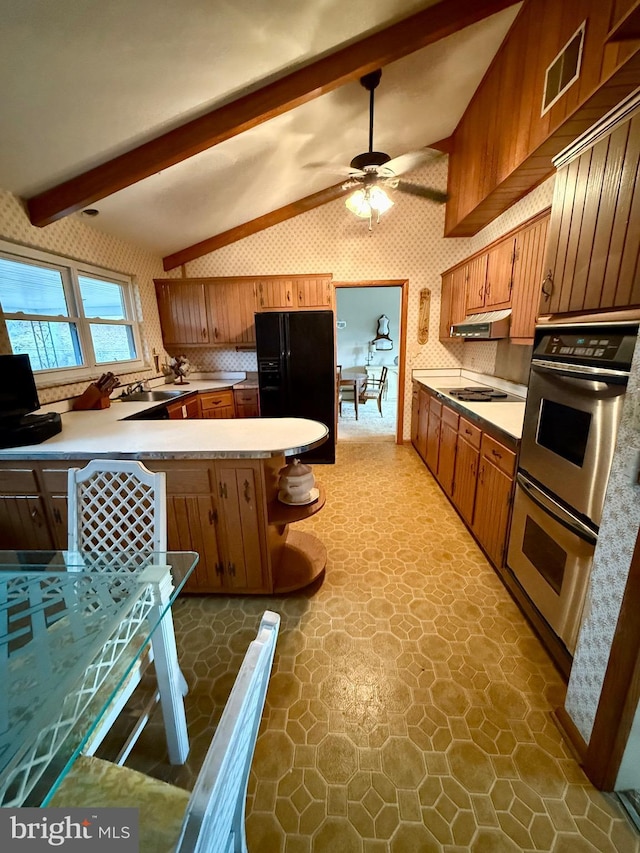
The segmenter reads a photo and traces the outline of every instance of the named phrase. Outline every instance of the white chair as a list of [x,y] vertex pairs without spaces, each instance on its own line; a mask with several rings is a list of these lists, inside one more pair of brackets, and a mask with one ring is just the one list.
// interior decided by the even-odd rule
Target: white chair
[[[119,460],[93,460],[82,469],[70,468],[68,474],[68,551],[94,555],[87,567],[97,571],[131,571],[137,561],[143,566],[151,554],[165,552],[167,548],[166,519],[166,478],[164,473],[152,473],[139,461]],[[91,737],[85,753],[94,754],[141,680],[147,664],[154,660],[158,688],[139,712],[137,722],[117,757],[119,765],[125,761],[148,720],[157,701],[161,703],[171,763],[180,764],[186,760],[189,748],[186,732],[186,720],[182,698],[187,693],[187,685],[178,665],[172,616],[169,610],[154,632],[149,653],[131,673],[105,716]],[[170,590],[159,589],[152,619],[157,619],[164,608]]]
[[181,789],[132,770],[94,758],[79,757],[50,801],[49,806],[70,808],[135,807],[139,809],[139,853],[246,853],[245,808],[248,779],[273,661],[280,620],[276,613],[265,611],[255,640],[250,644],[191,794]]

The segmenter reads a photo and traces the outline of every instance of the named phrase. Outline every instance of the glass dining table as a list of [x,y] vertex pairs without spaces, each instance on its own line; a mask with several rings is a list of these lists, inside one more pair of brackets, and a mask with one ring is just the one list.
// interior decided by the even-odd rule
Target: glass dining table
[[195,552],[77,554],[66,551],[0,551],[0,806],[46,805],[64,776],[105,719],[143,653],[151,644],[170,761],[176,764],[184,763],[189,750],[181,678],[171,617],[164,618],[200,558]]

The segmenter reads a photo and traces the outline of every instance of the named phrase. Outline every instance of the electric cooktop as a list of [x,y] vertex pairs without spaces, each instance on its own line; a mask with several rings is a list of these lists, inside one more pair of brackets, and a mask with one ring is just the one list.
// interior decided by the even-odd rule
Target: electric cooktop
[[508,393],[499,389],[495,389],[487,386],[477,386],[475,387],[454,388],[447,391],[450,396],[462,402],[524,402],[523,398]]

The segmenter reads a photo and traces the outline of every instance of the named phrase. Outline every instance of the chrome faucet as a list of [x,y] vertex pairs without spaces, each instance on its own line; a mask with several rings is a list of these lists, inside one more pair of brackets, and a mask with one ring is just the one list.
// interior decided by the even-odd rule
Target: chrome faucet
[[126,397],[137,392],[145,390],[144,385],[144,381],[140,380],[139,381],[130,383],[126,386],[120,396],[122,397]]

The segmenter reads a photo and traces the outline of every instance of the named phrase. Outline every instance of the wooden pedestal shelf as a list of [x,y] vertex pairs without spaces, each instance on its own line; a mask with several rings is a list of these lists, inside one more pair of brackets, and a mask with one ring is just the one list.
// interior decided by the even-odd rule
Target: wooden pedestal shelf
[[285,504],[276,499],[270,501],[268,505],[268,521],[276,536],[277,545],[272,548],[273,580],[273,593],[280,594],[290,592],[303,588],[318,578],[325,569],[327,558],[326,548],[317,537],[309,533],[290,530],[288,525],[309,518],[324,507],[326,497],[323,487],[316,483],[319,493],[318,499],[310,504],[297,506]]
[[269,524],[278,525],[288,524],[303,520],[310,517],[323,508],[326,500],[326,496],[323,488],[319,484],[315,485],[319,492],[319,496],[317,500],[309,504],[297,506],[283,503],[277,499],[270,502],[268,506],[268,518]]
[[304,588],[318,578],[326,568],[327,554],[325,546],[317,537],[309,533],[293,530],[289,530],[284,544],[280,562],[274,573],[274,594],[281,594],[298,590]]

